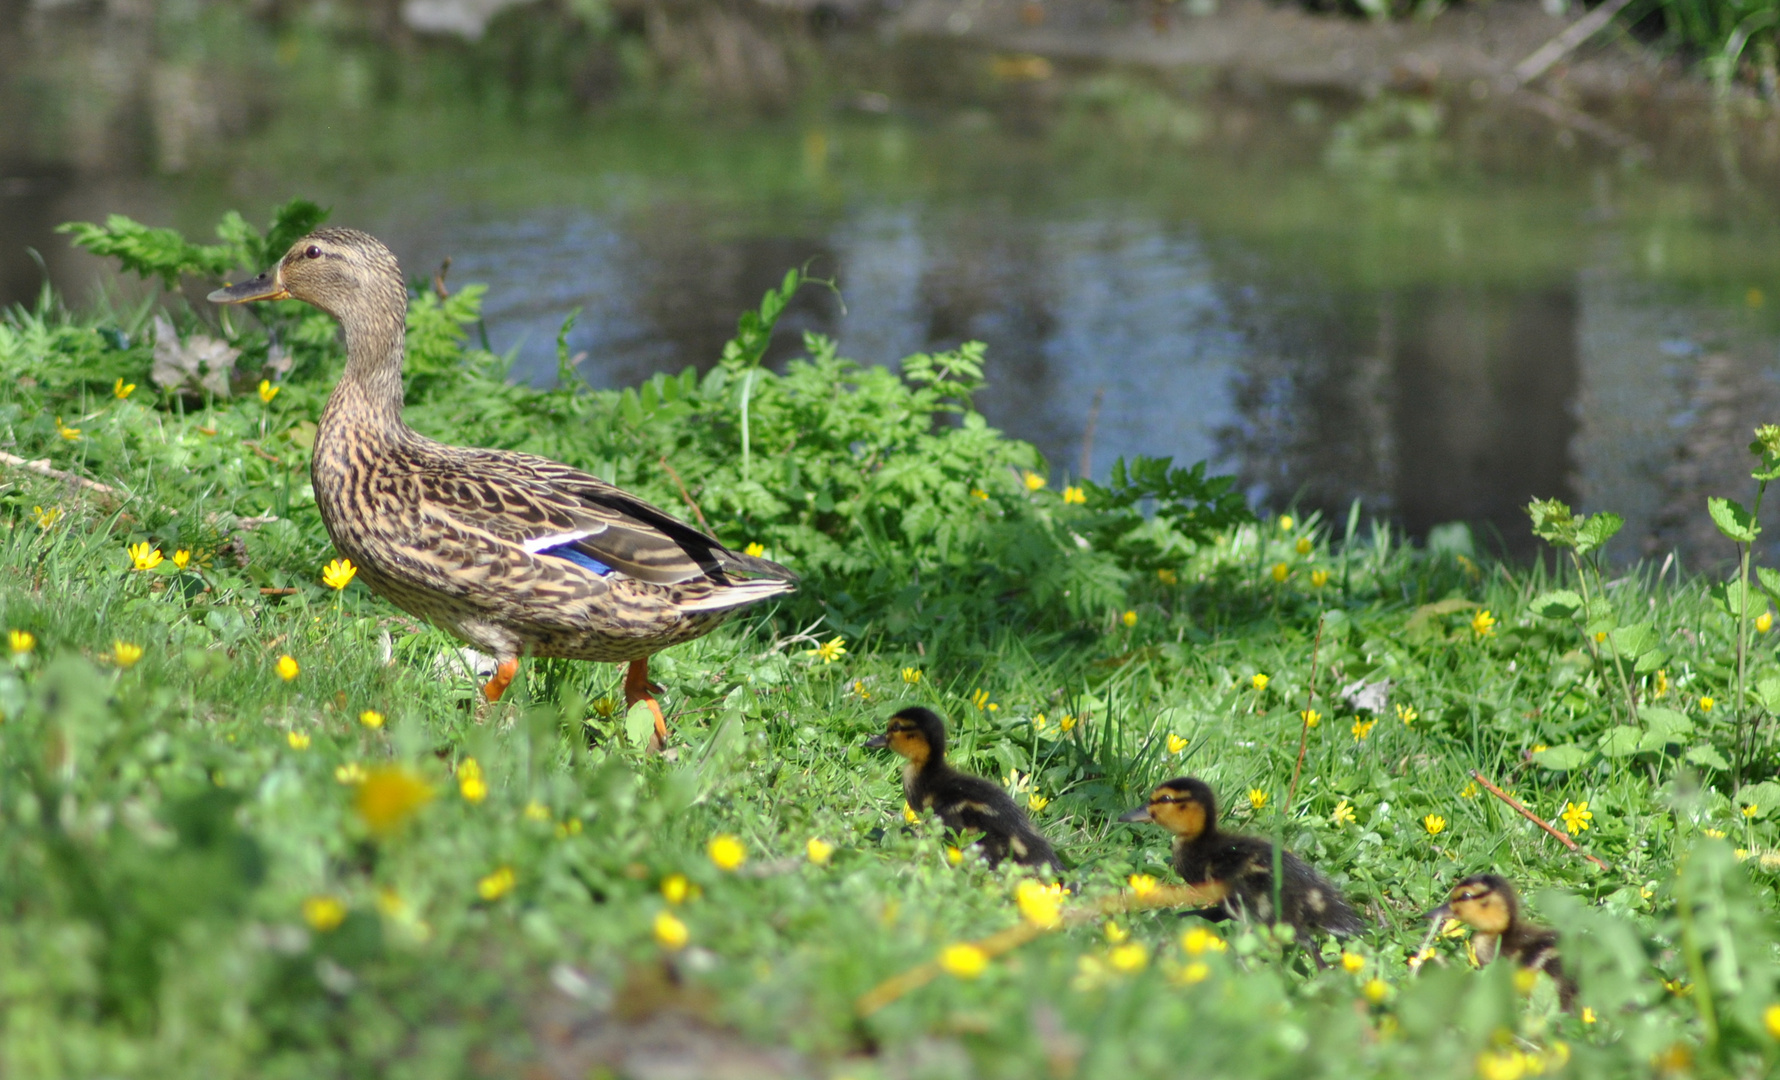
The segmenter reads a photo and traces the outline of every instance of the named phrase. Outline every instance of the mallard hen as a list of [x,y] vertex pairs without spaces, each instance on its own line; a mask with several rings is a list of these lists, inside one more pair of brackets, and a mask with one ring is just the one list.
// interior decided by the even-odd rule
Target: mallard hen
[[659,650],[702,636],[745,605],[793,591],[796,576],[776,563],[729,550],[721,542],[590,474],[540,457],[510,451],[452,446],[421,436],[402,420],[407,291],[396,257],[374,237],[351,229],[325,227],[296,242],[274,270],[209,294],[213,302],[232,303],[293,298],[315,305],[342,323],[348,355],[345,371],[324,408],[314,446],[311,472],[318,507],[334,545],[355,564],[371,590],[495,657],[499,666],[482,693],[496,702],[516,675],[520,656],[626,662],[626,704],[646,703],[654,715],[655,746],[666,741],[666,724],[648,677],[648,658]]

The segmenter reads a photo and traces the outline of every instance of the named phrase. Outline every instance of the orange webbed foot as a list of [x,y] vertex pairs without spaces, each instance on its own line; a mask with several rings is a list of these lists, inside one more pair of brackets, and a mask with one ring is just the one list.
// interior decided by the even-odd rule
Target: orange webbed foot
[[492,704],[498,702],[518,672],[518,658],[508,658],[500,662],[494,674],[481,689],[486,701]]
[[648,658],[630,662],[626,674],[624,685],[627,708],[639,703],[645,703],[654,717],[654,729],[648,745],[650,753],[660,753],[665,746],[667,735],[667,727],[664,715],[654,695],[662,689],[648,680]]

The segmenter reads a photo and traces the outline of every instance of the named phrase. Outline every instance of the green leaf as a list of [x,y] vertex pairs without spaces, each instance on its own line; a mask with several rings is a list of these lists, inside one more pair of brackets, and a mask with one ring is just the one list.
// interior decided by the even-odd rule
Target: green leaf
[[1592,751],[1576,744],[1566,744],[1535,752],[1530,759],[1538,766],[1555,771],[1569,771],[1581,767],[1592,757]]
[[1684,756],[1687,761],[1693,764],[1723,772],[1730,770],[1730,765],[1715,747],[1709,744],[1700,744],[1688,750]]
[[1689,717],[1679,711],[1659,706],[1647,706],[1639,710],[1639,716],[1649,733],[1660,735],[1668,743],[1681,743],[1686,736],[1693,734],[1694,724]]
[[1765,567],[1757,567],[1756,572],[1760,586],[1771,598],[1780,603],[1780,571]]
[[643,747],[654,730],[654,715],[645,702],[638,702],[630,707],[625,716],[623,726],[627,740],[634,746],[639,748]]
[[1780,676],[1769,675],[1758,680],[1755,689],[1755,695],[1759,702],[1770,712],[1780,714]]
[[1637,623],[1627,626],[1618,627],[1609,632],[1609,639],[1617,655],[1622,658],[1635,658],[1656,648],[1659,640],[1653,624],[1647,623]]
[[1583,598],[1573,590],[1552,590],[1542,593],[1533,599],[1529,608],[1540,617],[1558,620],[1572,619],[1584,606]]
[[1734,542],[1742,544],[1752,543],[1761,531],[1746,508],[1734,501],[1718,497],[1708,497],[1709,515],[1722,533]]
[[1665,650],[1658,648],[1642,654],[1638,657],[1634,667],[1634,674],[1649,674],[1659,670],[1670,660],[1670,655]]
[[1610,758],[1628,757],[1640,751],[1643,734],[1636,728],[1624,725],[1615,727],[1604,733],[1599,742],[1601,753]]
[[1738,619],[1750,608],[1755,597],[1755,592],[1747,583],[1739,579],[1733,579],[1729,581],[1715,584],[1711,588],[1709,594],[1715,606],[1732,619]]
[[1583,520],[1577,531],[1576,551],[1580,556],[1605,545],[1623,526],[1623,519],[1618,515],[1606,512],[1601,512]]
[[1742,788],[1737,794],[1735,800],[1739,806],[1753,806],[1758,808],[1758,813],[1754,816],[1764,816],[1768,811],[1780,809],[1780,784],[1773,781],[1762,781]]

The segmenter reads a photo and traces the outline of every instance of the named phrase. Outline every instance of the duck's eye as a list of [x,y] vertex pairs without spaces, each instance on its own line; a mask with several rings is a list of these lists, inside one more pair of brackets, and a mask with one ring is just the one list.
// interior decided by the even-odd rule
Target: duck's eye
[[317,246],[311,245],[305,251],[305,257],[311,259],[317,259],[321,257],[322,253],[321,249]]

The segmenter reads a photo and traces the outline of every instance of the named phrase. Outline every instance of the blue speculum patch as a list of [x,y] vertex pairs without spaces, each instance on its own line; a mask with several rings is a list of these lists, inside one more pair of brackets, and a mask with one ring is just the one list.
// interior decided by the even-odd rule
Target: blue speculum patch
[[613,569],[570,544],[542,550],[537,553],[567,560],[603,576],[611,573]]

